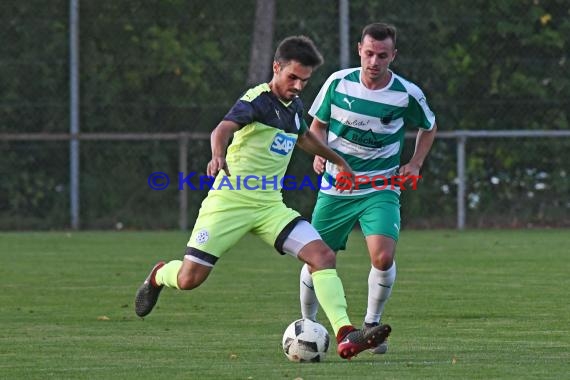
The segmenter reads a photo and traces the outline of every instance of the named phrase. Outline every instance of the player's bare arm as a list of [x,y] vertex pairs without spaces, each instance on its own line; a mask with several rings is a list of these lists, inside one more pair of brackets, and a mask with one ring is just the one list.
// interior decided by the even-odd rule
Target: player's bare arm
[[344,172],[353,175],[352,169],[346,161],[329,147],[320,139],[314,135],[311,131],[308,131],[304,134],[299,136],[297,143],[299,147],[308,153],[320,156],[328,160],[337,165],[339,172]]
[[[314,134],[315,137],[319,139],[326,144],[327,134],[327,129],[328,125],[322,122],[315,117],[312,122],[310,127],[310,131]],[[320,175],[324,173],[326,161],[323,157],[316,155],[314,158],[313,166],[314,172]]]
[[416,144],[414,153],[412,157],[408,163],[400,167],[399,174],[403,176],[419,176],[420,171],[427,156],[433,144],[436,135],[437,125],[434,125],[431,130],[419,130],[416,139]]
[[226,151],[230,140],[234,133],[239,130],[240,126],[235,122],[224,120],[218,124],[218,125],[213,131],[211,135],[211,142],[212,158],[207,166],[207,176],[216,176],[220,170],[224,170],[227,176],[231,176],[226,160]]
[[[354,174],[351,167],[349,165],[342,157],[335,152],[309,130],[304,134],[299,136],[297,143],[299,147],[308,153],[320,156],[336,165],[341,176],[341,182],[343,186],[348,184],[351,192],[354,186]],[[344,186],[340,191],[348,189]]]

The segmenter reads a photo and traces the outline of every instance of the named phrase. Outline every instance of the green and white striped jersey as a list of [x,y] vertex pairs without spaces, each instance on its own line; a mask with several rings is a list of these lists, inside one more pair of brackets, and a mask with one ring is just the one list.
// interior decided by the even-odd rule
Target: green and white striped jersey
[[[435,116],[429,107],[422,91],[418,86],[392,72],[392,78],[386,87],[376,90],[369,90],[360,81],[361,67],[337,71],[330,76],[321,88],[308,113],[322,122],[328,125],[328,145],[345,159],[353,169],[356,175],[365,175],[371,178],[392,177],[400,166],[400,158],[403,146],[406,126],[431,130],[435,124]],[[367,194],[378,189],[370,184],[361,186],[351,194],[347,192],[339,193],[330,185],[338,173],[337,166],[327,161],[326,171],[321,182],[321,191],[330,195],[353,196]],[[386,190],[400,191],[396,188],[387,186]]]

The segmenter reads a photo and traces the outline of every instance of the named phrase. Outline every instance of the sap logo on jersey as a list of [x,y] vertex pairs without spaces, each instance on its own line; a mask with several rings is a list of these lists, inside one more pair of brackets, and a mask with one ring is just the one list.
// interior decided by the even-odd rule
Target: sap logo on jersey
[[296,142],[296,138],[288,136],[284,134],[278,133],[275,137],[270,147],[270,151],[274,152],[281,155],[288,155],[292,151],[294,147]]

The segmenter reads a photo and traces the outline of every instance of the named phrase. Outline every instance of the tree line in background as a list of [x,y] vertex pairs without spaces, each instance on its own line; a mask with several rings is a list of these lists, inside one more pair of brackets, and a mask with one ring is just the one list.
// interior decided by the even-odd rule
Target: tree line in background
[[[304,34],[313,38],[327,62],[314,74],[301,98],[308,107],[325,78],[339,67],[338,3],[332,2],[291,0],[270,2],[275,8],[259,12],[259,2],[248,0],[237,3],[224,0],[198,1],[175,0],[121,1],[80,1],[80,119],[82,132],[210,132],[252,79],[252,60],[252,43],[263,29],[272,37],[269,58],[279,40],[291,34]],[[568,37],[570,33],[570,4],[563,0],[477,0],[473,1],[441,0],[427,2],[351,0],[350,5],[351,67],[359,64],[356,47],[363,25],[378,20],[395,24],[399,30],[397,58],[392,69],[422,86],[442,130],[479,129],[569,129],[570,89],[568,71]],[[69,130],[69,1],[11,1],[0,4],[0,133],[46,132],[63,134]],[[562,168],[568,161],[568,143],[541,141],[487,141],[474,144],[469,151],[470,200],[481,224],[517,224],[516,218],[545,224],[568,223],[563,217],[551,217],[569,208],[564,197],[569,187]],[[155,170],[177,173],[177,144],[165,142],[94,142],[81,142],[82,218],[86,227],[108,227],[119,221],[138,228],[176,227],[177,191],[151,192],[145,184],[147,176]],[[68,225],[68,150],[66,142],[0,142],[0,228],[60,228]],[[439,141],[423,173],[426,178],[419,193],[403,196],[404,223],[429,226],[454,224],[455,148],[451,141]],[[203,171],[210,154],[208,141],[194,141],[190,147],[190,170]],[[314,199],[314,193],[288,195],[308,217]],[[310,157],[300,155],[293,160],[292,170],[298,173],[311,173]],[[560,198],[533,188],[533,197],[529,197],[529,186],[540,180]],[[204,194],[191,193],[191,213],[195,213]],[[515,201],[526,206],[505,209],[505,204]]]

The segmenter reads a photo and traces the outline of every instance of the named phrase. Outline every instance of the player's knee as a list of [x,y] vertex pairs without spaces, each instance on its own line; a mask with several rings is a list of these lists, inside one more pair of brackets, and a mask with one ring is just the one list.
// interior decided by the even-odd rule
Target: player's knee
[[304,260],[310,266],[312,271],[316,271],[326,269],[331,269],[336,267],[336,256],[334,252],[323,242],[319,243],[312,246],[310,251],[308,251],[304,256]]
[[390,269],[390,268],[393,264],[394,259],[394,255],[392,252],[386,251],[381,251],[376,254],[372,255],[371,262],[372,266],[376,268],[377,269],[384,271]]

